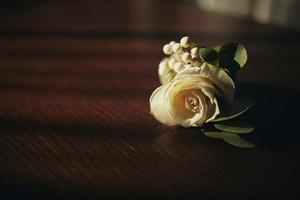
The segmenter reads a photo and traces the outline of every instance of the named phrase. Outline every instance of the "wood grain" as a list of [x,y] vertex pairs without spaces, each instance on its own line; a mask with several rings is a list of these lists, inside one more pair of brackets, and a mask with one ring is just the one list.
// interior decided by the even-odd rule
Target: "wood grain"
[[[2,7],[0,24],[0,199],[102,199],[106,198],[155,199],[159,198],[188,199],[194,197],[201,199],[288,199],[298,197],[300,192],[299,132],[297,125],[299,118],[300,70],[298,62],[299,32],[258,24],[250,20],[245,20],[204,12],[190,1],[120,1],[31,1],[27,3],[13,2]],[[207,45],[236,41],[244,43],[249,50],[249,62],[238,78],[238,92],[255,100],[256,106],[245,118],[257,126],[254,136],[249,138],[257,144],[256,148],[249,150],[234,148],[221,141],[206,138],[199,129],[185,129],[178,127],[167,127],[157,122],[149,113],[148,99],[152,91],[158,86],[157,65],[162,56],[161,47],[166,42],[177,39],[188,33],[200,44]]]

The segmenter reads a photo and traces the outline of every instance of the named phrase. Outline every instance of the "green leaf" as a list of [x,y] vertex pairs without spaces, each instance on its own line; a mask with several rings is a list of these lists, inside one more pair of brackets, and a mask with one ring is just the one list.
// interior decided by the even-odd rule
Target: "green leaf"
[[211,138],[218,139],[222,139],[222,135],[221,137],[220,132],[214,131],[216,132],[204,132],[205,135]]
[[230,105],[228,105],[221,107],[221,112],[217,117],[216,119],[212,120],[212,122],[217,122],[229,120],[237,117],[243,114],[244,113],[253,106],[253,102],[246,98],[236,97],[235,96],[234,102]]
[[239,66],[241,69],[246,63],[248,58],[246,49],[242,44],[236,43],[229,43],[222,45],[219,51],[220,55],[222,55],[230,58],[234,60]]
[[225,132],[220,132],[221,137],[222,135],[223,140],[232,145],[237,147],[244,148],[251,148],[255,146],[254,144],[248,142],[236,134]]
[[236,50],[235,54],[234,59],[238,64],[239,62],[239,64],[241,68],[246,64],[248,57],[246,48],[241,44],[237,44]]
[[220,54],[219,61],[219,67],[223,68],[228,69],[229,73],[234,76],[237,71],[241,68],[238,62],[237,62],[231,57],[227,55],[224,55]]
[[200,49],[200,54],[202,59],[207,62],[214,64],[214,61],[215,63],[218,59],[218,53],[213,49],[205,47],[201,48]]
[[221,46],[217,46],[213,48],[217,53],[220,53],[221,49],[221,47],[224,45],[219,45]]
[[221,123],[218,123],[214,124],[215,128],[219,130],[232,133],[243,134],[250,133],[254,131],[254,127],[250,125],[243,122],[225,122]]
[[218,53],[218,59],[214,64],[219,67],[226,69],[228,74],[230,75],[232,79],[235,79],[236,73],[237,71],[243,67],[246,63],[248,58],[246,49],[242,44],[236,43],[228,43],[223,45],[219,46],[213,48],[214,51]]

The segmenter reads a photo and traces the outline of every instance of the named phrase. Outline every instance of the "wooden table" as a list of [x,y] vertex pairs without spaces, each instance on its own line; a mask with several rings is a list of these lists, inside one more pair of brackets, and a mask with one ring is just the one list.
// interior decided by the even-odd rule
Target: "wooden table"
[[[80,1],[18,1],[1,6],[0,29],[0,195],[1,199],[83,199],[120,198],[141,199],[170,198],[181,199],[193,197],[200,199],[289,199],[300,195],[300,146],[299,133],[300,71],[299,60],[300,34],[296,31],[258,24],[250,20],[243,20],[203,11],[189,1],[152,1],[148,0],[126,1],[98,1],[94,0]],[[221,141],[207,138],[199,129],[185,129],[178,127],[165,127],[150,116],[148,99],[151,93],[158,85],[157,66],[162,56],[162,44],[188,34],[201,45],[215,45],[231,41],[242,42],[249,50],[249,62],[239,74],[237,91],[255,100],[257,106],[245,117],[256,126],[256,132],[249,139],[258,144],[256,148],[246,150],[233,147]]]

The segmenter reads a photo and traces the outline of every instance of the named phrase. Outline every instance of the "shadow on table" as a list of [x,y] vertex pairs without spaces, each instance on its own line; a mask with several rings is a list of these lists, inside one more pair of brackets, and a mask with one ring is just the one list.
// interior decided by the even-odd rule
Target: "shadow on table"
[[299,142],[298,124],[300,109],[299,105],[300,101],[300,91],[291,88],[270,86],[258,84],[246,83],[242,83],[237,90],[237,94],[249,97],[254,101],[255,105],[242,118],[254,124],[256,129],[254,134],[250,134],[248,139],[251,140],[259,146],[265,148],[269,148],[273,150],[280,151],[284,150],[291,143]]
[[0,11],[1,11],[0,15],[9,13],[14,12],[23,11],[21,10],[27,9],[33,6],[34,6],[39,3],[43,1],[41,0],[29,0],[25,1],[21,0],[10,0],[8,1],[1,1],[0,5]]

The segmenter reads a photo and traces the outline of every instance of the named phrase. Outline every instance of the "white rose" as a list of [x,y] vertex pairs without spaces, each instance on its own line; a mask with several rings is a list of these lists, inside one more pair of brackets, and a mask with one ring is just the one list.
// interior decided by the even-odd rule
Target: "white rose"
[[150,112],[160,122],[170,126],[176,125],[180,125],[184,127],[197,127],[201,126],[205,123],[212,121],[220,114],[220,108],[219,110],[218,99],[228,103],[232,103],[234,95],[235,86],[233,81],[225,71],[205,62],[201,67],[195,67],[187,68],[179,72],[174,79],[170,82],[157,88],[152,94],[150,98]]

